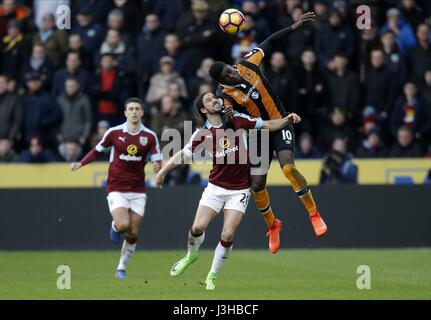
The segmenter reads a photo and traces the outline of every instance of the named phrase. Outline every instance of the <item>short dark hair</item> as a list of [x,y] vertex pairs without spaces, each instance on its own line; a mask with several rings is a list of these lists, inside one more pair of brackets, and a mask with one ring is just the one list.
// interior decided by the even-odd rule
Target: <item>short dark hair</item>
[[211,78],[218,82],[220,82],[221,74],[226,64],[225,63],[220,61],[217,61],[213,63],[209,71]]
[[136,103],[140,104],[140,105],[143,111],[144,107],[144,104],[142,100],[136,97],[132,97],[132,98],[127,99],[125,103],[124,104],[124,110],[126,110],[128,104],[131,103]]

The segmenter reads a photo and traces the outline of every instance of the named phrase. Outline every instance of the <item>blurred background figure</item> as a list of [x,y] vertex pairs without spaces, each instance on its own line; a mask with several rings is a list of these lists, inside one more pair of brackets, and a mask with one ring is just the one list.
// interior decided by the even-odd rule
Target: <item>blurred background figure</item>
[[150,85],[145,99],[148,104],[152,106],[151,114],[154,115],[157,111],[156,105],[160,103],[161,98],[167,94],[169,89],[169,84],[174,82],[178,84],[180,88],[180,92],[182,97],[187,98],[187,92],[185,83],[183,78],[175,71],[174,66],[174,61],[172,57],[165,56],[160,59],[159,64],[160,69],[158,73],[153,76],[150,81]]
[[390,121],[391,131],[394,137],[397,136],[398,129],[403,126],[405,126],[409,128],[416,139],[423,144],[427,137],[429,137],[431,132],[431,105],[427,104],[424,100],[418,93],[417,85],[412,81],[407,81],[403,86],[404,97],[400,97],[394,107]]
[[2,57],[1,61],[2,63],[2,69],[4,73],[15,79],[19,79],[21,70],[23,65],[27,59],[31,51],[31,44],[27,37],[22,33],[20,23],[16,20],[10,20],[8,24],[7,35],[3,37],[1,45]]
[[318,159],[322,158],[322,156],[315,145],[312,137],[310,133],[305,132],[300,135],[298,142],[298,147],[295,151],[295,155],[297,159]]
[[18,160],[18,156],[16,152],[13,150],[11,141],[7,139],[0,139],[0,163],[8,163],[15,162]]
[[82,149],[81,144],[74,140],[66,140],[66,141],[59,145],[58,151],[60,156],[60,161],[71,162],[75,162],[82,158]]
[[25,145],[30,142],[30,138],[38,134],[40,138],[37,142],[43,141],[46,146],[53,147],[56,145],[56,132],[62,118],[61,110],[56,102],[49,93],[48,93],[42,89],[43,84],[40,74],[30,74],[26,76],[27,93],[22,98],[23,113],[22,128],[21,135],[22,141]]
[[419,144],[414,138],[412,131],[408,127],[402,126],[397,131],[396,140],[393,144],[390,150],[389,156],[393,158],[407,158],[422,157],[423,153]]
[[[179,131],[182,136],[184,129],[184,121],[188,120],[187,113],[176,106],[172,97],[168,95],[161,98],[160,105],[160,111],[154,116],[152,121],[151,126],[159,138],[160,139],[162,134],[164,130],[169,129],[174,129]],[[160,145],[162,149],[166,145],[167,141],[160,140]]]
[[80,91],[80,85],[76,78],[69,78],[65,83],[65,92],[56,100],[62,112],[62,121],[60,127],[60,131],[57,136],[60,146],[67,141],[76,141],[79,145],[84,146],[86,145],[90,136],[92,124],[92,113],[90,101],[88,97]]
[[67,46],[68,38],[67,33],[63,30],[57,29],[55,21],[55,16],[51,13],[50,13],[43,16],[42,25],[38,32],[34,34],[33,39],[33,44],[39,44],[43,45],[46,54],[51,63],[55,68],[59,67],[63,63],[62,58],[67,51]]
[[54,153],[49,149],[45,148],[41,136],[35,135],[30,138],[28,149],[23,150],[18,160],[19,162],[32,163],[44,163],[53,162],[57,160]]
[[356,165],[352,161],[353,157],[352,154],[348,153],[347,150],[346,140],[342,138],[336,138],[333,142],[331,150],[324,156],[323,165],[320,178],[320,184],[325,185],[344,184],[353,183],[357,183],[357,178],[358,170]]
[[41,76],[43,83],[43,89],[47,91],[51,91],[52,80],[54,72],[54,68],[50,61],[46,58],[45,50],[43,46],[39,44],[33,46],[32,52],[30,58],[25,61],[22,67],[22,72],[19,78],[20,87],[25,89],[25,75],[32,73],[37,73]]
[[0,140],[7,140],[12,147],[14,143],[19,137],[20,132],[21,128],[22,116],[22,105],[20,100],[18,96],[14,93],[8,92],[8,78],[6,75],[0,74]]
[[93,91],[92,93],[93,103],[95,106],[95,110],[94,114],[96,121],[105,120],[109,122],[112,127],[124,121],[122,110],[122,103],[127,100],[127,95],[125,73],[117,66],[115,56],[111,54],[103,54],[100,58],[100,68],[97,69],[95,74]]
[[366,132],[366,137],[358,148],[356,152],[357,158],[384,158],[388,156],[388,152],[382,140],[380,130],[376,128],[372,128]]

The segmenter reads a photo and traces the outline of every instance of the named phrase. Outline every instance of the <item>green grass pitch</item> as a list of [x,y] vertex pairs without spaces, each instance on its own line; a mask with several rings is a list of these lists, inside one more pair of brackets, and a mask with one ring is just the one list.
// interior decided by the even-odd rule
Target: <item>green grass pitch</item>
[[[120,255],[118,251],[10,252],[0,252],[0,299],[175,299],[306,299],[431,299],[431,248],[426,249],[382,249],[370,250],[366,249],[334,250],[321,249],[299,250],[282,250],[274,256],[264,250],[234,250],[219,274],[216,291],[210,292],[206,291],[202,283],[210,267],[213,251],[201,250],[198,260],[182,275],[174,278],[169,275],[170,266],[184,255],[185,251],[149,251],[139,250],[133,258],[128,270],[128,279],[122,280],[112,278]],[[63,264],[71,267],[71,290],[57,290],[57,267]],[[358,265],[368,265],[371,269],[371,290],[358,290],[355,283],[360,275],[356,272]]]

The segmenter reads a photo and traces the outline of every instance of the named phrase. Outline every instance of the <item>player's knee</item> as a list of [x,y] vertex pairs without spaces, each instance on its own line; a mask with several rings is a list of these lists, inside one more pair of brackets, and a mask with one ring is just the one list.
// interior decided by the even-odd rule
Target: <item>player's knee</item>
[[286,165],[295,165],[295,155],[293,151],[291,150],[283,150],[277,154],[280,165],[282,168]]
[[254,192],[262,191],[265,188],[266,184],[264,180],[254,180],[256,181],[251,181],[251,187]]
[[118,221],[120,222],[116,222],[115,225],[118,231],[121,232],[125,232],[129,230],[130,226],[130,222],[128,221]]
[[223,229],[221,236],[221,240],[225,241],[226,242],[232,242],[234,237],[235,230],[231,228],[227,228],[229,229]]
[[205,230],[204,226],[203,226],[199,224],[194,224],[191,229],[191,231],[192,235],[197,236],[197,235],[201,235]]

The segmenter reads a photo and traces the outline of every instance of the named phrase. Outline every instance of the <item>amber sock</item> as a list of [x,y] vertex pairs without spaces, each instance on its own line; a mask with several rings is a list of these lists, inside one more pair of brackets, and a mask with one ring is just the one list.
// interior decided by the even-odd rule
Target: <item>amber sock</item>
[[311,191],[308,186],[306,180],[298,170],[294,164],[287,164],[282,168],[283,172],[286,177],[290,182],[295,192],[298,196],[301,202],[302,202],[310,216],[314,215],[317,211],[317,207],[312,195]]
[[272,210],[270,203],[269,195],[266,189],[267,188],[264,189],[256,192],[252,191],[252,194],[256,204],[264,219],[268,227],[272,226],[275,220],[275,216]]

